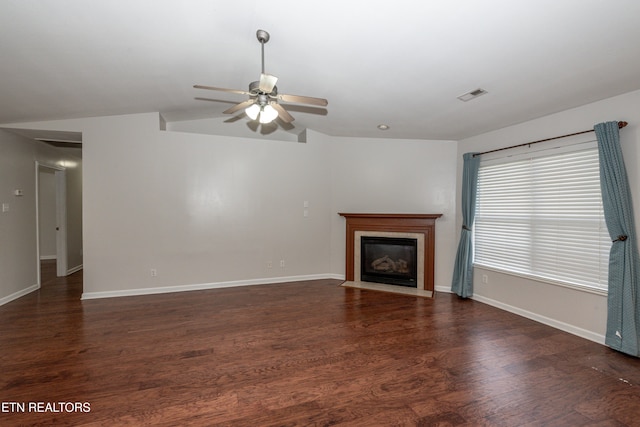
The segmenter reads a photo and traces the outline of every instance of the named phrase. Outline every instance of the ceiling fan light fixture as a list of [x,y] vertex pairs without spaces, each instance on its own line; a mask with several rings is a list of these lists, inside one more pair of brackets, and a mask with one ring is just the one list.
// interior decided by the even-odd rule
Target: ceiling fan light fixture
[[265,105],[262,109],[260,116],[259,122],[263,124],[269,123],[276,119],[278,117],[278,113],[276,109],[270,105]]
[[257,104],[253,104],[244,110],[247,116],[253,120],[256,120],[261,111],[261,107]]

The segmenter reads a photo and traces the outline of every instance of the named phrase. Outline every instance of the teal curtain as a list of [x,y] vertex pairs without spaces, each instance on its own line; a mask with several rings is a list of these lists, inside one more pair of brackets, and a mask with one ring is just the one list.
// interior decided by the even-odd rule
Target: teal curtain
[[640,320],[639,294],[640,290],[639,259],[631,194],[619,140],[619,129],[617,121],[596,124],[594,128],[597,137],[599,154],[601,188],[606,225],[613,242],[610,253],[608,279],[608,301],[607,324],[605,343],[613,349],[635,356],[640,356],[639,342]]
[[474,156],[474,153],[465,153],[463,156],[464,164],[463,168],[461,209],[462,209],[463,224],[455,261],[451,289],[452,292],[463,298],[467,298],[473,295],[473,255],[472,228],[474,221],[476,205],[477,181],[480,160],[480,156]]

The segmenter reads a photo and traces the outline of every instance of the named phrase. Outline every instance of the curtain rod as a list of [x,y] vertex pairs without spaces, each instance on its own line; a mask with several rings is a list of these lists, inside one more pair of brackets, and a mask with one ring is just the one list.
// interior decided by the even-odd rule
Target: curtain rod
[[[521,147],[543,142],[564,138],[587,133],[594,132],[594,128],[589,130],[587,130],[573,133],[539,140],[521,144],[500,148],[474,154],[473,157],[500,151]],[[629,124],[625,121],[621,121],[617,123],[620,130]]]

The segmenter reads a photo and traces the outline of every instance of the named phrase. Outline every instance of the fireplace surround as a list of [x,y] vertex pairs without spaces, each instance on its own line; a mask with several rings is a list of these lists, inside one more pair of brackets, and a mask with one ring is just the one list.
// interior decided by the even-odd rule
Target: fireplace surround
[[345,279],[350,282],[363,282],[361,274],[361,259],[360,248],[362,236],[369,236],[417,239],[417,273],[416,284],[417,289],[434,292],[435,228],[435,221],[443,214],[391,214],[369,213],[338,213],[346,219],[346,246]]

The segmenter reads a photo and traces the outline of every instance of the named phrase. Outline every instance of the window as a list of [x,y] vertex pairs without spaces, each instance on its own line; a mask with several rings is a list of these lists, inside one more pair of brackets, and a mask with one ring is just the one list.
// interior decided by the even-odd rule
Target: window
[[607,286],[608,262],[611,241],[605,224],[601,198],[597,147],[592,143],[584,144],[576,151],[544,150],[537,153],[484,161],[480,163],[474,235],[475,249],[474,261],[476,265],[546,281],[606,292]]

